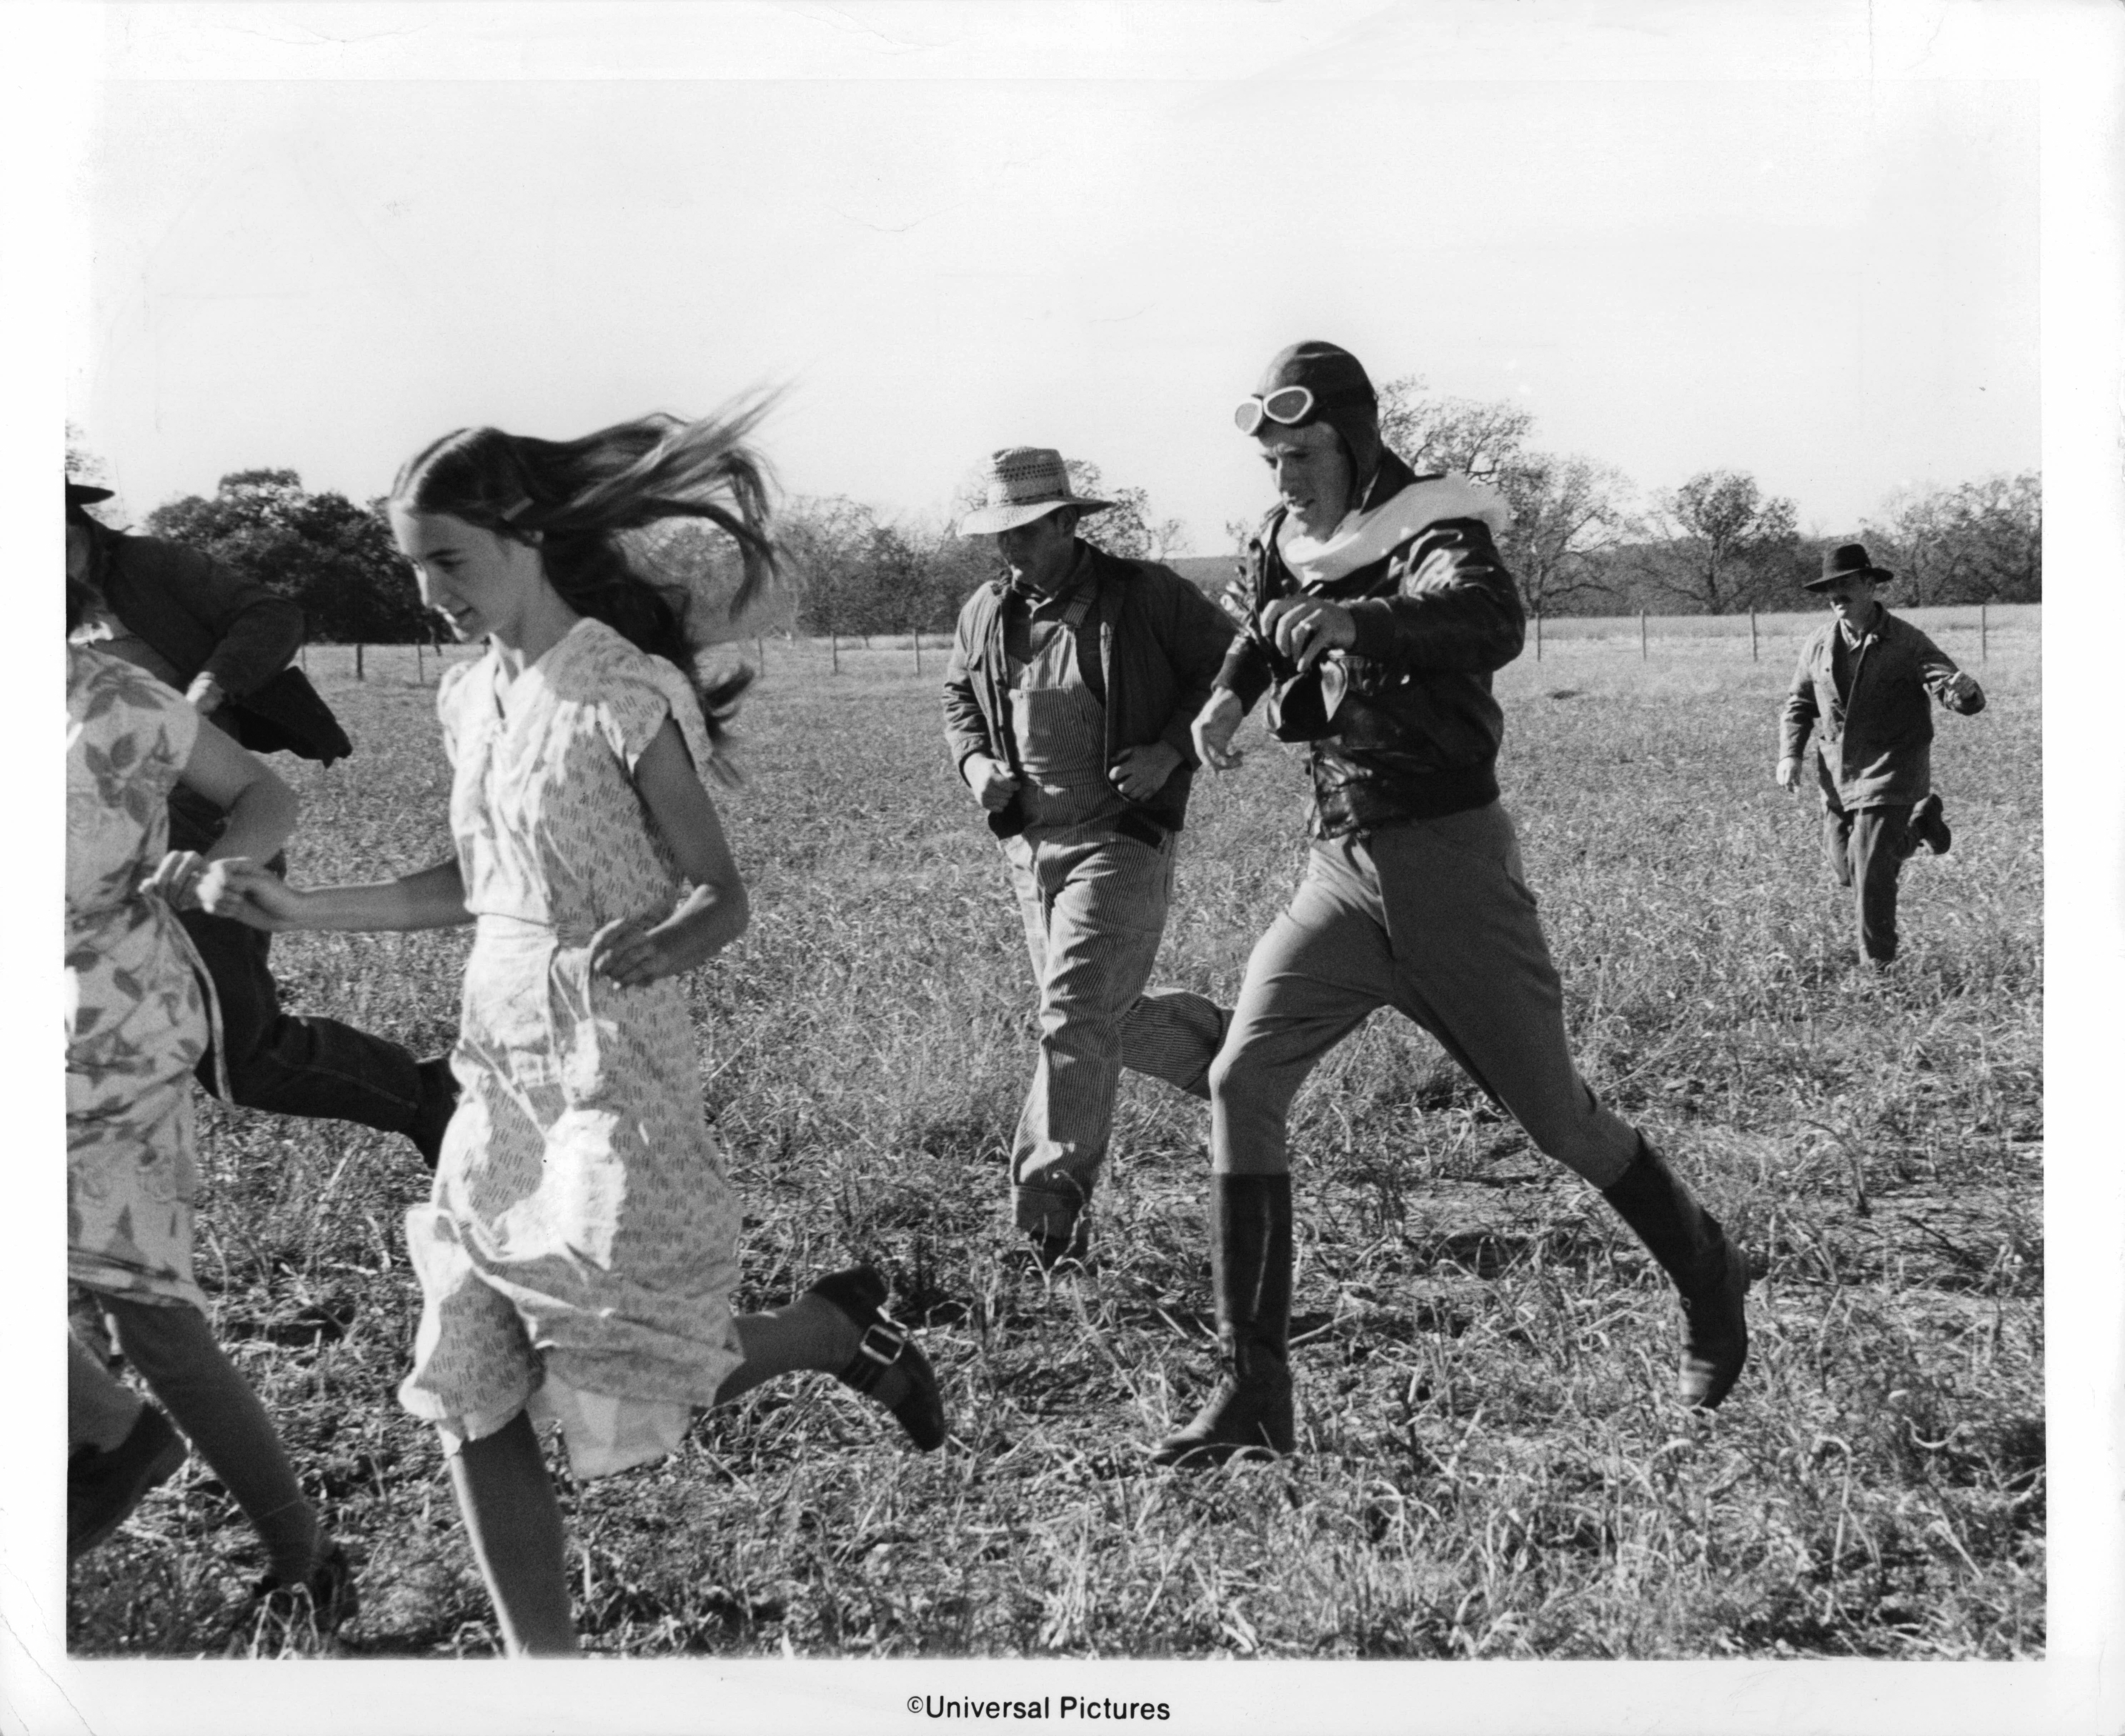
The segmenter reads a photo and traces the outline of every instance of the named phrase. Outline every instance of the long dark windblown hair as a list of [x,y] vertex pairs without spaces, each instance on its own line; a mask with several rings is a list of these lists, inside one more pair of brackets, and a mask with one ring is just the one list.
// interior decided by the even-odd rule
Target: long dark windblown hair
[[393,486],[389,502],[410,513],[448,515],[497,535],[539,544],[547,579],[576,611],[603,621],[643,652],[667,658],[696,685],[712,743],[719,743],[752,670],[705,683],[698,661],[722,624],[701,620],[686,588],[657,578],[644,550],[622,541],[622,535],[684,519],[704,522],[729,539],[742,568],[724,613],[733,620],[775,584],[778,556],[769,531],[768,469],[747,439],[770,403],[758,398],[695,422],[653,413],[565,442],[511,435],[492,427],[459,430],[433,442],[404,465]]

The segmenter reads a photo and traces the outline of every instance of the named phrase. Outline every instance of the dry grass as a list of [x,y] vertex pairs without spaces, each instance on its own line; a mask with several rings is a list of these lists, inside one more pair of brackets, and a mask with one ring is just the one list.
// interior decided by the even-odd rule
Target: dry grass
[[[1567,988],[1574,1040],[1595,1087],[1677,1157],[1756,1258],[1752,1368],[1716,1418],[1685,1417],[1667,1399],[1676,1315],[1657,1275],[1597,1200],[1531,1150],[1411,1027],[1382,1017],[1332,1057],[1298,1105],[1301,1458],[1194,1477],[1146,1469],[1140,1450],[1199,1397],[1209,1367],[1202,1109],[1151,1083],[1126,1083],[1094,1276],[1045,1286],[1005,1263],[1003,1149],[1030,1063],[1030,983],[1000,864],[942,762],[931,652],[918,684],[907,649],[827,653],[770,641],[768,679],[748,711],[750,785],[723,806],[756,896],[753,931],[695,984],[704,1088],[748,1203],[745,1302],[770,1301],[855,1255],[888,1268],[946,1380],[957,1439],[929,1459],[903,1451],[889,1422],[822,1378],[781,1383],[700,1425],[663,1466],[564,1491],[587,1641],[604,1653],[2030,1658],[2044,1639],[2038,677],[2033,649],[1995,636],[1983,717],[1944,721],[1938,757],[1957,847],[1906,872],[1906,958],[1886,980],[1859,974],[1816,850],[1813,813],[1769,784],[1784,653],[1751,666],[1741,648],[1556,644],[1505,672],[1505,785]],[[200,1265],[221,1333],[273,1408],[309,1485],[363,1557],[364,1611],[336,1648],[355,1656],[487,1656],[497,1640],[431,1436],[394,1405],[416,1310],[398,1223],[426,1176],[404,1143],[342,1126],[208,1111]],[[73,1576],[68,1632],[78,1653],[146,1656],[312,1649],[304,1638],[233,1631],[234,1597],[256,1567],[247,1528],[196,1462]],[[357,686],[325,651],[310,666],[363,748],[309,786],[295,873],[309,880],[417,866],[444,848],[444,777],[426,691],[393,650]],[[1227,997],[1301,857],[1298,767],[1255,735],[1248,767],[1198,798],[1161,977]],[[452,1030],[460,934],[280,942],[286,998],[437,1048]]]

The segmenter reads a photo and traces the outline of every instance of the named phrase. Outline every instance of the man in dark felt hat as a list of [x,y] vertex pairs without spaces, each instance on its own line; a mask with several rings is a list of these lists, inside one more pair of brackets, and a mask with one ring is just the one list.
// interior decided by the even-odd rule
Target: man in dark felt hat
[[1061,455],[1051,449],[1015,447],[992,455],[984,504],[962,521],[964,531],[995,535],[1005,573],[973,593],[959,616],[944,690],[946,738],[956,766],[1001,845],[1016,894],[1040,995],[1040,1045],[1035,1074],[1013,1139],[1014,1224],[1044,1270],[1086,1253],[1089,1203],[1108,1148],[1120,1069],[1150,1073],[1201,1097],[1227,1016],[1204,997],[1181,991],[1145,992],[1162,934],[1194,764],[1190,722],[1209,694],[1233,630],[1213,604],[1170,568],[1110,556],[1076,535],[1078,520],[1112,503],[1076,494]]
[[[205,551],[160,539],[120,533],[85,511],[111,492],[68,480],[65,510],[68,581],[86,588],[86,618],[79,631],[184,694],[203,716],[254,752],[287,751],[328,765],[351,747],[327,708],[290,661],[303,642],[304,617],[298,605],[238,576]],[[231,1095],[237,1104],[271,1112],[344,1120],[408,1136],[432,1168],[456,1093],[445,1064],[418,1061],[402,1046],[332,1020],[285,1014],[268,965],[268,934],[195,909],[179,913],[214,982]],[[220,835],[226,817],[212,804],[180,784],[170,796],[170,848],[204,851]],[[210,1091],[215,1089],[215,1054],[201,1059],[197,1075]]]
[[1678,1394],[1690,1406],[1716,1407],[1737,1380],[1746,1357],[1746,1262],[1664,1158],[1586,1087],[1567,1050],[1561,992],[1494,771],[1503,722],[1490,678],[1522,650],[1524,608],[1493,538],[1510,515],[1497,493],[1456,474],[1419,477],[1381,443],[1374,390],[1357,358],[1333,344],[1309,341],[1280,352],[1235,417],[1271,470],[1280,498],[1261,526],[1228,605],[1243,625],[1194,728],[1199,757],[1221,771],[1238,763],[1231,741],[1247,709],[1266,695],[1272,734],[1310,744],[1312,850],[1298,889],[1252,952],[1228,1035],[1212,1068],[1212,1277],[1224,1377],[1194,1418],[1157,1449],[1161,1463],[1210,1463],[1246,1451],[1293,1451],[1296,1422],[1287,1350],[1293,1265],[1287,1111],[1302,1083],[1326,1053],[1379,1007],[1392,1006],[1430,1032],[1547,1153],[1597,1187],[1678,1285],[1687,1319]]
[[1801,756],[1818,725],[1816,762],[1823,802],[1825,851],[1839,885],[1854,889],[1859,942],[1863,957],[1881,965],[1892,961],[1897,951],[1896,903],[1900,867],[1923,842],[1937,855],[1948,850],[1952,837],[1930,779],[1930,747],[1934,729],[1929,695],[1954,712],[1973,715],[1986,704],[1980,686],[1916,627],[1889,614],[1876,594],[1894,573],[1872,563],[1863,544],[1852,541],[1826,552],[1821,573],[1803,587],[1826,597],[1835,618],[1805,643],[1783,710],[1777,782],[1788,790],[1798,789]]

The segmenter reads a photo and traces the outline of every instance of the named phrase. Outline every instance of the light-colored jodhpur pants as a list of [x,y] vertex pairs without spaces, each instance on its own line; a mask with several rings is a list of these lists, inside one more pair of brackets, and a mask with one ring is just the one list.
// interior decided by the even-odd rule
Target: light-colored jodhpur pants
[[1177,837],[1170,833],[1155,847],[1093,824],[1035,831],[1003,840],[1039,992],[1039,1050],[1034,1077],[1015,1131],[1011,1162],[1017,1228],[1066,1235],[1091,1193],[1109,1145],[1119,1074],[1124,1067],[1160,1078],[1199,1097],[1209,1095],[1208,1073],[1226,1021],[1223,1010],[1203,996],[1184,991],[1145,992],[1160,944],[1171,895]]
[[1222,1174],[1276,1174],[1288,1172],[1287,1111],[1303,1081],[1326,1053],[1379,1007],[1393,1006],[1434,1035],[1485,1091],[1511,1113],[1543,1151],[1600,1188],[1616,1180],[1636,1153],[1636,1130],[1600,1105],[1579,1077],[1567,1046],[1560,983],[1546,946],[1509,816],[1495,802],[1481,809],[1314,844],[1301,885],[1251,954],[1230,1033],[1211,1071],[1213,1168]]

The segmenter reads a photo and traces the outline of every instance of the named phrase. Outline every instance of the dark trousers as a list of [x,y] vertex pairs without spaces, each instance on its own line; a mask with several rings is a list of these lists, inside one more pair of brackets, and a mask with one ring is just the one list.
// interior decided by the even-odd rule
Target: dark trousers
[[1902,864],[1918,844],[1907,828],[1912,806],[1901,804],[1867,807],[1852,810],[1827,806],[1823,815],[1826,854],[1839,884],[1854,891],[1859,945],[1865,958],[1885,963],[1893,960],[1897,951],[1896,908],[1898,878]]
[[[271,935],[195,909],[180,918],[206,967],[218,999],[231,1097],[241,1106],[281,1114],[342,1120],[402,1135],[412,1127],[422,1094],[417,1060],[404,1047],[330,1019],[293,1017],[282,1012],[268,964]],[[172,847],[202,849],[195,829],[183,827],[172,811]],[[217,1093],[214,1051],[210,1049],[198,1065],[197,1078],[210,1093]],[[276,874],[285,872],[285,857],[276,856],[266,866]]]

